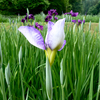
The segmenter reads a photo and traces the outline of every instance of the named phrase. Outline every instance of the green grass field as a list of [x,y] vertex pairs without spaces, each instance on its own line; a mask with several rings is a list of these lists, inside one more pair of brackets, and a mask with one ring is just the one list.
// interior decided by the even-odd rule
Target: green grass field
[[[57,52],[54,62],[51,68],[52,77],[52,81],[53,87],[52,86],[53,96],[53,100],[99,100],[100,98],[99,94],[100,90],[100,27],[99,18],[98,16],[98,21],[91,21],[91,20],[87,22],[83,25],[81,25],[81,28],[77,27],[74,30],[74,24],[70,22],[66,22],[65,25],[65,36],[66,44],[63,50]],[[27,40],[18,30],[19,26],[23,24],[20,22],[21,18],[18,21],[18,18],[14,18],[14,23],[12,23],[13,17],[10,22],[8,18],[5,22],[1,21],[0,26],[0,40],[1,44],[0,49],[0,100],[48,100],[46,92],[46,67],[45,69],[46,63],[46,59],[45,52],[30,44]],[[44,28],[41,32],[42,35],[44,40],[47,32],[47,26],[45,22],[42,22],[44,20],[39,21],[38,14],[37,17],[36,21],[40,22],[42,24],[43,24]],[[61,85],[60,80],[60,65],[62,58],[63,60],[63,64],[62,64],[64,71],[63,70],[64,81],[63,85]],[[9,84],[6,81],[5,69],[8,65],[10,67]],[[22,48],[22,57],[19,61],[19,52],[21,46]],[[60,19],[64,16],[59,16]],[[93,17],[92,15],[91,18]]]

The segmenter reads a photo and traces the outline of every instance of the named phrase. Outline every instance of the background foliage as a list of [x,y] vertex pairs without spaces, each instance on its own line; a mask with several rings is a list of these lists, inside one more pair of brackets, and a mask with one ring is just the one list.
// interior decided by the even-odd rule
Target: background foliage
[[31,11],[29,12],[33,14],[36,14],[41,13],[39,12],[44,11],[47,15],[48,10],[53,9],[57,9],[58,14],[62,14],[63,13],[68,12],[72,9],[75,12],[79,12],[81,14],[90,14],[94,15],[99,14],[100,8],[100,1],[98,0],[0,0],[0,13],[6,15],[19,15],[17,14],[25,15],[26,11],[26,7],[27,8]]

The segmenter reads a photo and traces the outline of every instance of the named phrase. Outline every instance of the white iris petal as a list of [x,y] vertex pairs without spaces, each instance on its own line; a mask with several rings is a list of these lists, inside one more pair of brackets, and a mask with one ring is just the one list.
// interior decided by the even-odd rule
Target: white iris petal
[[59,20],[53,25],[52,29],[49,34],[47,38],[47,42],[49,46],[52,50],[55,49],[60,49],[62,47],[64,40],[65,36],[64,29],[65,18]]

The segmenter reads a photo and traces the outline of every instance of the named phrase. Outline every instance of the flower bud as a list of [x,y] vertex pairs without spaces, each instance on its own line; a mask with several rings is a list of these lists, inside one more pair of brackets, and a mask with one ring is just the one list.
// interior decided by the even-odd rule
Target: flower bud
[[64,78],[63,69],[63,60],[62,58],[60,65],[60,82],[62,86],[63,84],[63,76]]
[[8,86],[10,83],[10,77],[11,73],[9,63],[8,63],[7,67],[5,69],[5,76],[7,84]]
[[57,50],[56,49],[52,50],[49,48],[46,50],[45,51],[46,57],[48,57],[50,65],[51,67],[54,61]]
[[22,54],[22,47],[21,45],[19,52],[19,64],[21,64]]

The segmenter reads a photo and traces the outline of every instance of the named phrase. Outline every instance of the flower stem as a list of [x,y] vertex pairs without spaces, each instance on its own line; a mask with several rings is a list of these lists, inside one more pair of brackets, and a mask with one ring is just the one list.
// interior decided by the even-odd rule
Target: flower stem
[[8,86],[9,94],[9,96],[10,100],[12,100],[12,96],[10,88],[10,83]]
[[64,98],[64,90],[63,85],[61,86],[62,92],[62,100],[66,100]]

